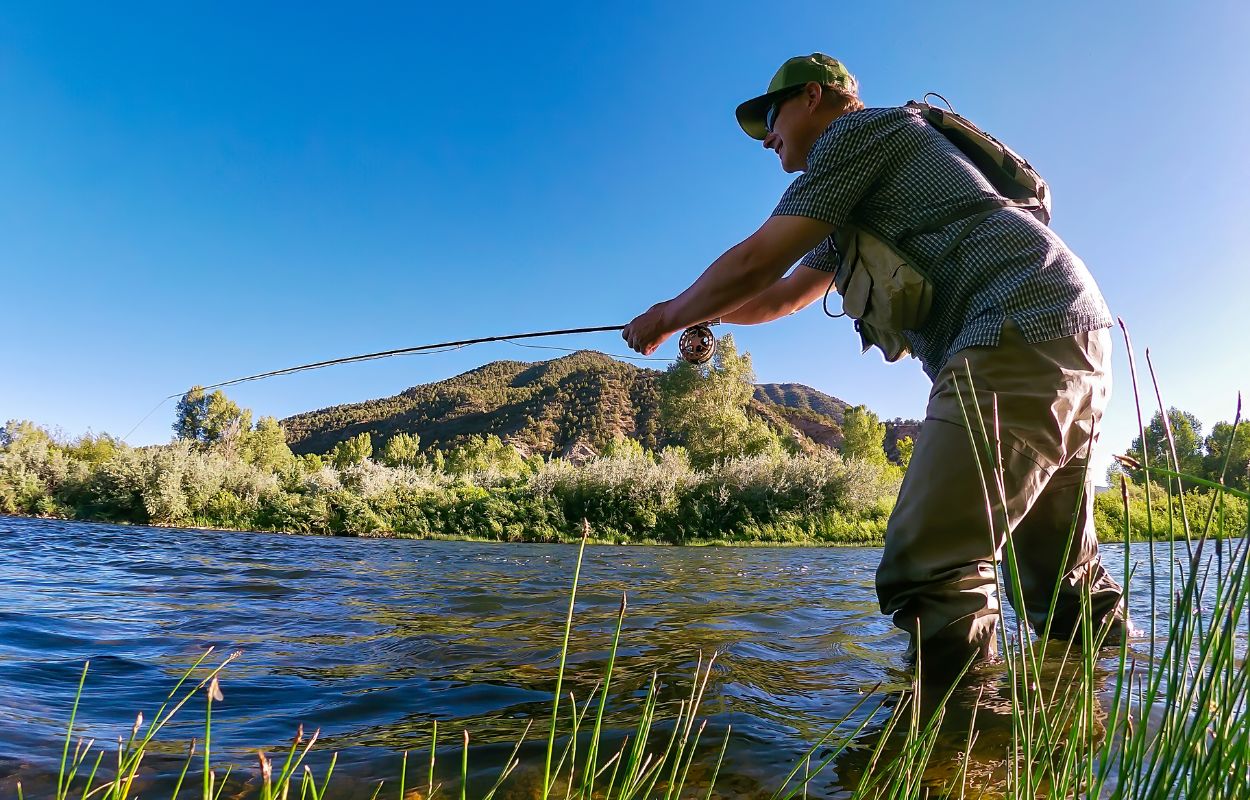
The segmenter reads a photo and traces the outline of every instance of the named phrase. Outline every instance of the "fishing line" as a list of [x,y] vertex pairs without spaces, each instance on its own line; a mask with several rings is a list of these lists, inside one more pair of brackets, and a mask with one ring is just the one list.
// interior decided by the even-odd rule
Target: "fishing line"
[[[205,391],[262,379],[292,374],[315,369],[411,354],[434,354],[453,351],[471,345],[496,342],[505,342],[522,347],[578,352],[572,349],[522,344],[512,340],[592,333],[622,331],[626,326],[618,325],[555,330],[478,338],[395,349],[310,363],[229,380],[201,387]],[[680,356],[693,363],[701,364],[710,359],[715,347],[715,339],[706,325],[698,325],[685,330],[679,343]],[[186,393],[176,393],[163,399],[123,437],[123,442],[162,406],[171,399],[183,397]],[[617,358],[638,361],[665,361],[668,359],[625,356],[611,356]]]
[[[540,349],[574,353],[582,351],[578,349],[526,344],[509,340],[504,340],[508,343],[520,347],[532,349]],[[636,356],[632,356],[604,353],[609,357],[620,360],[651,362],[667,362],[671,359]]]
[[258,374],[200,387],[205,390],[214,389],[266,378],[280,376],[325,367],[429,351],[446,351],[476,344],[505,341],[509,340],[613,331],[622,331],[625,325],[568,329],[479,338],[396,349],[323,361]]

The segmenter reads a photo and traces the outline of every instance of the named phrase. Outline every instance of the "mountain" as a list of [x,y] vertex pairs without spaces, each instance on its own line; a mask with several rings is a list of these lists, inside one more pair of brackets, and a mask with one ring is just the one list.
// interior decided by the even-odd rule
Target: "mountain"
[[[780,406],[779,413],[791,425],[819,444],[839,449],[842,441],[841,426],[845,409],[851,406],[847,402],[802,384],[791,383],[775,384],[757,384],[753,399],[762,403]],[[923,421],[898,419],[885,420],[886,432],[882,446],[891,460],[898,461],[897,441],[910,436],[914,442],[919,435]]]
[[494,434],[510,442],[525,454],[566,455],[583,442],[598,449],[619,435],[631,436],[650,449],[662,446],[669,437],[659,426],[658,370],[640,368],[594,351],[582,351],[546,362],[497,361],[440,382],[415,386],[396,396],[302,413],[283,420],[291,449],[297,453],[326,453],[338,443],[365,431],[372,435],[375,447],[399,432],[419,434],[423,447],[434,445],[443,450],[470,435]]
[[841,425],[843,411],[851,405],[840,399],[824,393],[802,384],[791,383],[777,384],[756,384],[754,398],[760,402],[773,404],[795,409],[809,410],[821,415],[832,418]]
[[[471,435],[494,434],[517,447],[524,455],[584,456],[587,446],[597,452],[618,435],[633,437],[652,450],[673,442],[672,432],[664,429],[659,419],[658,371],[635,366],[594,351],[581,351],[544,362],[497,361],[443,381],[412,387],[395,396],[297,414],[282,421],[292,450],[297,454],[329,452],[339,442],[368,431],[376,448],[399,432],[419,434],[423,446],[447,449]],[[798,433],[815,444],[837,448],[842,440],[840,425],[846,402],[800,384],[762,384],[757,386],[750,411],[787,436]],[[887,423],[887,453],[892,451],[898,427],[896,423]]]

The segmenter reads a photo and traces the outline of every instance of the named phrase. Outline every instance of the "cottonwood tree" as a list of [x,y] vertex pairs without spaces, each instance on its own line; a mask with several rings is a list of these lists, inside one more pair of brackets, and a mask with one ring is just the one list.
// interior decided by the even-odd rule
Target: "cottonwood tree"
[[193,442],[202,450],[215,450],[229,459],[239,457],[246,462],[272,470],[277,470],[290,463],[293,456],[287,445],[285,432],[274,416],[264,417],[252,428],[252,409],[242,408],[219,390],[207,394],[197,385],[182,396],[175,409],[175,420],[172,426],[177,438]]
[[382,450],[381,459],[386,465],[393,467],[405,466],[410,467],[415,467],[421,464],[423,460],[420,451],[420,437],[415,434],[399,433],[387,440]]
[[[1224,484],[1243,490],[1250,490],[1250,421],[1242,421],[1237,427],[1235,440],[1233,436],[1233,425],[1229,422],[1220,422],[1213,426],[1211,434],[1206,437],[1205,443],[1206,455],[1203,461],[1205,476],[1208,480],[1218,481],[1227,456],[1228,465],[1224,475]],[[1229,451],[1230,442],[1232,447],[1230,456]]]
[[208,410],[208,401],[202,387],[197,385],[188,390],[177,403],[175,410],[175,420],[172,427],[177,439],[199,442],[203,442],[203,436]]
[[749,353],[738,354],[732,334],[728,334],[718,341],[716,354],[708,364],[697,365],[684,361],[676,361],[660,378],[661,420],[664,425],[678,434],[688,451],[692,465],[701,468],[732,458],[761,454],[780,454],[782,448],[778,437],[762,419],[748,415],[746,409],[753,395],[755,377]]
[[360,464],[371,456],[373,451],[371,437],[367,431],[336,445],[331,456],[333,465],[338,469],[342,469],[352,465]]
[[229,457],[237,453],[243,435],[252,430],[252,409],[242,409],[218,389],[207,396],[201,387],[196,386],[183,395],[176,407],[173,429],[178,438],[195,442],[205,446],[219,445],[221,450]]
[[446,470],[449,474],[460,475],[469,475],[494,470],[503,475],[518,475],[528,470],[528,465],[515,447],[502,441],[499,437],[493,434],[478,436],[471,436],[462,444],[452,449],[446,456]]
[[845,408],[842,426],[844,438],[841,450],[843,457],[881,464],[888,462],[883,445],[886,430],[885,424],[880,422],[878,416],[864,405]]
[[245,438],[242,448],[242,454],[245,461],[258,467],[272,471],[277,471],[291,464],[294,457],[286,441],[286,434],[277,419],[272,416],[265,416],[258,421],[254,429]]
[[[1163,416],[1160,412],[1156,412],[1145,432],[1146,445],[1144,451],[1152,467],[1171,468],[1178,472],[1201,477],[1203,472],[1203,451],[1202,424],[1194,414],[1173,407],[1167,412],[1176,448],[1177,464],[1173,464],[1172,453]],[[1141,459],[1143,453],[1142,438],[1139,434],[1133,441],[1130,451],[1134,458]],[[1134,474],[1134,479],[1141,480],[1141,475]]]
[[899,462],[905,471],[908,467],[914,451],[915,444],[911,437],[905,437],[896,441],[896,447],[899,454]]
[[646,451],[638,440],[619,435],[609,441],[602,451],[601,457],[627,461],[637,461],[641,460],[654,461],[652,455]]

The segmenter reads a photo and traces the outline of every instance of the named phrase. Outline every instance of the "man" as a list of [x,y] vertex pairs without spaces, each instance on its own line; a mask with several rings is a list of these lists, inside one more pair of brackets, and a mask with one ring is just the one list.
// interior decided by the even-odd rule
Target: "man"
[[[906,246],[933,283],[932,307],[918,329],[905,331],[911,349],[933,382],[924,423],[890,521],[876,583],[882,610],[911,635],[910,653],[919,648],[923,665],[963,666],[996,655],[995,564],[1002,555],[1004,527],[1011,533],[1023,597],[1009,599],[1040,635],[1049,621],[1051,636],[1073,636],[1078,628],[1082,591],[1090,592],[1093,620],[1119,630],[1122,591],[1099,562],[1092,512],[1093,486],[1086,466],[1110,390],[1110,315],[1092,276],[1057,236],[1026,211],[1005,207],[984,219],[951,249],[964,220],[906,239]],[[744,131],[776,153],[786,173],[801,172],[761,228],[716,260],[685,292],[635,317],[622,334],[632,348],[648,355],[676,331],[718,317],[730,324],[759,324],[794,313],[822,297],[837,266],[831,235],[854,219],[888,237],[1002,197],[969,160],[913,108],[864,109],[855,80],[836,59],[818,53],[788,60],[775,75],[766,94],[738,106],[737,118]],[[991,465],[971,445],[959,396],[961,391],[978,438],[977,405],[992,432],[996,415],[1003,467],[1003,503],[990,483],[997,522],[992,533],[980,471]],[[970,368],[977,404],[966,377]]]

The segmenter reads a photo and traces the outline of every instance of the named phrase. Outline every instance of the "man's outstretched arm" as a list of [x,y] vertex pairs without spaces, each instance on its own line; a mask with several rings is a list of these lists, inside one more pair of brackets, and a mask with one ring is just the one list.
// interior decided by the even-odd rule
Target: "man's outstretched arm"
[[721,317],[724,323],[750,325],[769,322],[797,312],[818,300],[829,290],[832,277],[831,273],[800,265],[791,273],[734,311]]
[[793,216],[773,216],[751,236],[725,253],[709,266],[694,284],[673,300],[657,304],[626,326],[622,336],[634,350],[649,355],[674,333],[694,324],[729,315],[776,283],[793,264],[833,232],[835,226],[812,218]]

